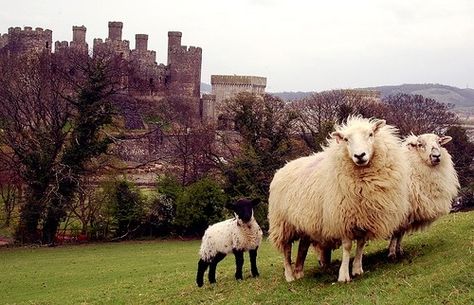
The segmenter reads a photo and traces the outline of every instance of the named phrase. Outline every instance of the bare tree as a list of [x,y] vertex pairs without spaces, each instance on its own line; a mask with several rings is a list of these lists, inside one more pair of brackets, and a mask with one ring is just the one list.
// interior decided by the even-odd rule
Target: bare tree
[[384,99],[384,106],[382,110],[382,116],[386,119],[388,123],[392,124],[398,127],[401,135],[407,135],[411,133],[418,134],[430,132],[439,132],[456,123],[457,119],[456,115],[450,111],[453,105],[441,103],[433,99],[424,97],[420,95],[414,95],[402,93],[390,96]]
[[292,103],[291,106],[298,115],[298,119],[295,125],[302,138],[310,149],[314,151],[320,151],[328,135],[332,131],[334,123],[343,121],[350,115],[354,115],[358,114],[366,117],[370,117],[378,114],[377,109],[379,104],[379,99],[376,92],[363,90],[332,90],[318,93],[314,93],[309,97]]

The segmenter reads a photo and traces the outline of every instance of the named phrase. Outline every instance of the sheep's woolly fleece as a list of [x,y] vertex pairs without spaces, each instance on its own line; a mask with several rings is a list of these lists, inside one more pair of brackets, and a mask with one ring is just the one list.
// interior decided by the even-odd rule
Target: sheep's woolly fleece
[[[408,158],[410,166],[409,192],[410,212],[404,224],[403,229],[407,231],[413,231],[421,229],[430,224],[441,216],[448,214],[451,208],[452,201],[457,195],[459,186],[459,181],[450,155],[444,147],[440,147],[441,159],[440,163],[436,166],[432,166],[427,163],[416,149],[410,150],[407,144],[417,142],[418,137],[412,135],[405,140],[403,147]],[[429,137],[439,137],[433,134],[419,135],[420,138]]]
[[262,231],[258,224],[254,218],[248,223],[244,223],[237,218],[233,219],[229,219],[210,226],[205,232],[203,237],[199,253],[202,260],[208,262],[214,258],[218,252],[225,254],[229,254],[234,250],[244,250],[244,251],[256,249],[260,245],[262,238]]
[[[374,152],[372,158],[367,166],[360,167],[356,166],[349,155],[345,144],[331,139],[323,152],[291,161],[276,173],[270,186],[269,209],[270,239],[279,250],[283,252],[283,245],[305,233],[314,241],[324,242],[330,240],[346,238],[353,239],[364,236],[369,239],[389,237],[405,218],[408,211],[408,192],[406,182],[408,175],[407,161],[400,144],[396,129],[388,124],[378,128],[373,140]],[[363,130],[372,130],[376,121],[352,116],[345,125],[339,126],[336,130],[346,134]]]

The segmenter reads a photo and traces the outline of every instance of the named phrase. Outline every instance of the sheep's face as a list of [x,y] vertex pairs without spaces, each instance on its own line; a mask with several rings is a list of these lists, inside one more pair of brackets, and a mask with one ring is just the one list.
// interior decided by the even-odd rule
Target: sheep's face
[[234,203],[230,203],[226,205],[226,209],[227,208],[233,211],[238,220],[242,221],[243,223],[247,223],[252,220],[253,214],[253,208],[257,205],[259,204],[260,200],[258,199],[251,200],[245,199],[240,199]]
[[441,147],[453,139],[449,136],[440,136],[433,134],[424,134],[416,136],[413,135],[408,137],[405,141],[408,148],[411,152],[417,153],[422,160],[427,164],[433,166],[437,166],[441,161],[443,157],[443,151]]
[[346,127],[346,128],[332,133],[330,137],[334,138],[339,145],[346,145],[348,156],[358,166],[365,166],[369,164],[374,152],[374,144],[377,132],[379,131],[381,127],[385,125],[385,120],[375,120],[377,121],[367,122],[364,124],[355,124],[355,126]]

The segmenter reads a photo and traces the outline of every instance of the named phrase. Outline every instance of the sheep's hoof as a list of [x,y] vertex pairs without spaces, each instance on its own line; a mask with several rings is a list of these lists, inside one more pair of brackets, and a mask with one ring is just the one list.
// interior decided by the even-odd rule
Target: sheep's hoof
[[346,283],[351,281],[351,279],[349,275],[350,274],[347,274],[343,275],[339,275],[338,280],[338,282],[341,282]]
[[259,277],[259,272],[258,271],[254,271],[253,273],[252,271],[252,276],[255,277]]
[[292,272],[290,273],[285,271],[285,278],[287,282],[290,282],[295,281],[295,277]]
[[295,271],[295,279],[300,279],[304,277],[304,271],[302,270],[298,271]]
[[397,254],[395,253],[389,253],[388,255],[388,259],[393,262],[397,260]]
[[402,257],[403,257],[405,253],[404,254],[404,250],[400,248],[401,249],[397,249],[396,253],[397,257],[401,258]]
[[360,268],[353,268],[352,272],[352,276],[358,276],[363,274],[364,272],[362,268],[363,267],[358,267]]

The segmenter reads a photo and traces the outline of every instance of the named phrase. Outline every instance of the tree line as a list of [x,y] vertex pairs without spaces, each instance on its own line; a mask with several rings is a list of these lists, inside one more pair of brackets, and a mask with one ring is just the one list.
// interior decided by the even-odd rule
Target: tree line
[[[462,201],[473,206],[474,177],[472,160],[474,148],[449,105],[419,95],[397,94],[380,100],[361,90],[334,90],[316,93],[302,100],[287,102],[269,94],[260,95],[243,92],[228,100],[222,105],[218,122],[202,122],[188,99],[181,97],[168,97],[147,107],[145,116],[151,133],[157,130],[168,138],[166,147],[156,143],[163,166],[157,177],[155,186],[144,192],[117,170],[121,157],[116,147],[121,134],[126,142],[127,132],[120,122],[120,104],[130,88],[125,78],[131,69],[119,55],[99,54],[92,56],[73,52],[66,54],[43,54],[28,57],[12,56],[0,58],[0,203],[2,207],[2,226],[12,229],[18,242],[52,244],[63,228],[73,228],[77,235],[106,240],[153,236],[196,236],[201,234],[209,224],[230,216],[224,209],[225,202],[240,197],[259,198],[266,203],[270,182],[276,170],[292,159],[321,150],[334,125],[352,115],[383,118],[399,128],[401,136],[431,132],[450,135],[454,138],[448,148],[452,155],[462,184]],[[266,228],[266,204],[261,204],[255,213],[259,223]]]

